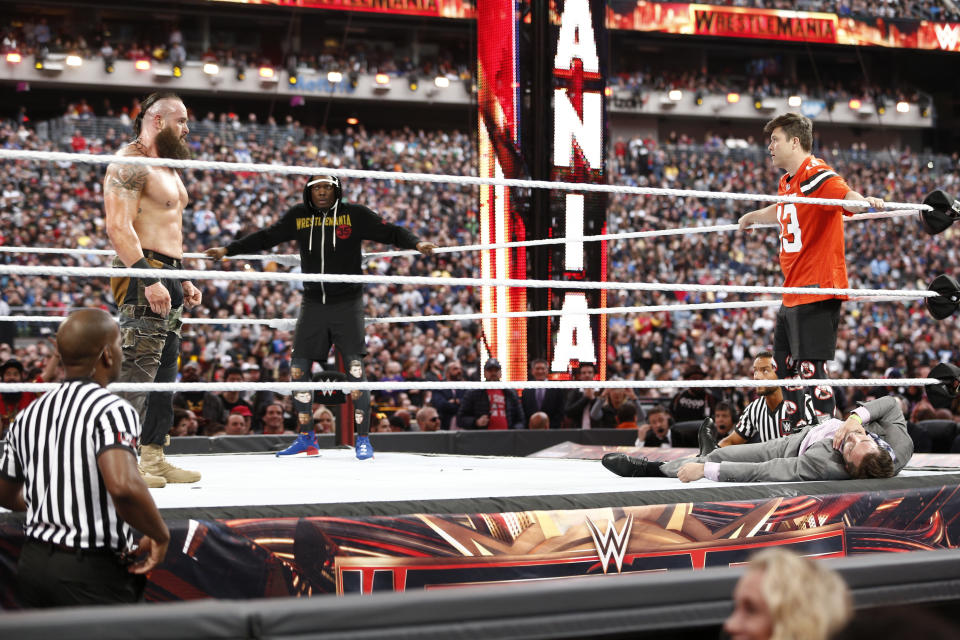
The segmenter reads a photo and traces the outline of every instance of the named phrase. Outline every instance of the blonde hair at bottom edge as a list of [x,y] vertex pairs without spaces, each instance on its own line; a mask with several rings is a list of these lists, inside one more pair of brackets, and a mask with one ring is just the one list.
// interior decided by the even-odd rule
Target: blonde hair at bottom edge
[[785,550],[774,548],[760,552],[751,558],[748,571],[763,571],[763,589],[773,624],[771,640],[825,640],[845,626],[852,616],[852,601],[848,587],[839,575],[820,561],[808,559]]

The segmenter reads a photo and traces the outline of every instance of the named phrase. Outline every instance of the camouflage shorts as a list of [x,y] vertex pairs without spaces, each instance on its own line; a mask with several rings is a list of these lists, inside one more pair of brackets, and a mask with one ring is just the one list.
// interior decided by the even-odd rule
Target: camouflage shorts
[[[111,279],[111,288],[119,309],[119,322],[123,352],[123,363],[120,380],[131,382],[152,382],[161,366],[161,359],[169,332],[176,334],[178,342],[181,333],[183,306],[183,294],[181,281],[174,279],[160,279],[170,294],[172,307],[170,312],[165,318],[153,312],[146,297],[144,280],[140,278],[119,277]],[[148,260],[150,264],[159,270],[170,267],[158,261]],[[124,265],[116,258],[113,265],[120,268]]]
[[123,305],[120,309],[119,321],[123,354],[123,364],[120,379],[129,382],[153,382],[161,363],[161,358],[170,331],[180,336],[182,306],[174,308],[165,319],[154,314],[146,315],[143,310],[131,305]]

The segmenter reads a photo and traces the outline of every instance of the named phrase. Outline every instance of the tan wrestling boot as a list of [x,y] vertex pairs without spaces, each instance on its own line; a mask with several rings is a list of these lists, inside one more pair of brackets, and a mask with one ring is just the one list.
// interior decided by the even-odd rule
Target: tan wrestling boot
[[161,477],[168,483],[191,483],[199,481],[202,476],[199,472],[181,469],[172,465],[166,461],[162,445],[142,445],[140,468],[143,473]]
[[167,483],[164,478],[146,473],[143,469],[138,467],[139,471],[148,488],[161,488],[165,487]]

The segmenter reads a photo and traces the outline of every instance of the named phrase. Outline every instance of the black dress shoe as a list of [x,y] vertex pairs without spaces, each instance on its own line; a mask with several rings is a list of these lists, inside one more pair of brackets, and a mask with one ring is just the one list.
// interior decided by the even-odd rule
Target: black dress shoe
[[713,419],[708,417],[702,423],[698,431],[699,457],[704,457],[719,447],[716,438],[716,431]]
[[603,456],[602,461],[603,466],[612,472],[623,477],[664,477],[659,468],[662,463],[649,461],[641,457],[632,457],[622,453],[608,453]]

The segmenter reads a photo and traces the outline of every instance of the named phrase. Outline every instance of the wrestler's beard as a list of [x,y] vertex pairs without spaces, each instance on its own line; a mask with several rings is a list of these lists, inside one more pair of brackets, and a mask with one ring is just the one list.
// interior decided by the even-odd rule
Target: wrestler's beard
[[19,401],[21,396],[21,392],[17,392],[13,393],[4,393],[0,394],[3,398],[5,403],[8,405],[16,405]]
[[157,151],[159,157],[174,159],[190,159],[192,155],[190,148],[180,137],[179,139],[171,127],[166,127],[157,134],[155,139],[155,143]]

